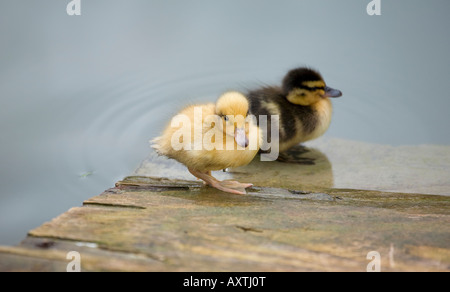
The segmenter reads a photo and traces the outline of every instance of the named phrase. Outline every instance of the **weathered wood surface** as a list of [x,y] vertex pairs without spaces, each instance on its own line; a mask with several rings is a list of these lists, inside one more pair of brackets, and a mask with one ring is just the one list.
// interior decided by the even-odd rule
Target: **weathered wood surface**
[[274,188],[253,188],[247,196],[226,194],[196,182],[143,177],[130,177],[118,183],[116,187],[86,201],[82,207],[73,208],[51,221],[31,231],[26,239],[17,247],[0,247],[0,271],[65,271],[68,261],[65,255],[70,251],[80,251],[82,271],[365,271],[368,263],[366,256],[369,251],[378,251],[382,256],[381,271],[450,271],[450,197],[323,188],[309,193],[302,190]]
[[[411,146],[397,146],[381,145],[337,139],[321,138],[308,143],[308,147],[298,146],[291,149],[288,154],[283,154],[284,162],[263,162],[256,158],[249,165],[236,169],[232,169],[227,173],[216,173],[219,179],[233,179],[251,182],[256,185],[265,187],[296,188],[311,190],[319,190],[323,188],[346,188],[392,192],[429,194],[450,196],[450,146],[435,146],[431,145]],[[136,175],[182,179],[192,180],[192,175],[186,171],[186,167],[173,161],[158,156],[152,151],[135,172]]]

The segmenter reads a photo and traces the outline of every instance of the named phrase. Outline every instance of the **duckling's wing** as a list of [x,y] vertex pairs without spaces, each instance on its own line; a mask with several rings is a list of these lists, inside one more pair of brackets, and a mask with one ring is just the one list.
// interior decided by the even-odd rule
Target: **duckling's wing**
[[[206,130],[203,127],[203,121],[206,116],[215,114],[214,104],[208,104],[206,105],[193,105],[185,108],[176,116],[173,118],[182,116],[185,118],[183,123],[182,126],[172,127],[172,120],[170,124],[166,127],[162,135],[153,139],[149,141],[150,143],[150,147],[154,149],[159,155],[163,155],[177,160],[179,155],[186,155],[186,152],[182,151],[177,151],[173,148],[171,143],[173,135],[177,132],[181,131],[185,131],[183,137],[190,137],[191,141],[189,142],[194,143],[194,128],[198,128],[202,129],[202,132]],[[184,123],[184,122],[188,121],[185,125]]]

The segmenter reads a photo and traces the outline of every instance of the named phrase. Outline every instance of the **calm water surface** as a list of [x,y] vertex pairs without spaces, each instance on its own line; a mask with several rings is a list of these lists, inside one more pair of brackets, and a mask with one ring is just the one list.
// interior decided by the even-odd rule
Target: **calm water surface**
[[224,91],[230,89],[244,90],[267,84],[278,84],[287,70],[300,65],[313,66],[321,71],[329,85],[344,91],[343,98],[334,101],[334,120],[326,136],[389,145],[449,144],[448,126],[450,122],[448,81],[450,77],[450,41],[448,37],[450,2],[445,0],[419,1],[382,1],[382,17],[369,17],[366,13],[367,1],[358,0],[334,1],[330,0],[276,1],[170,1],[82,1],[82,17],[68,17],[64,9],[69,1],[51,0],[43,1],[1,1],[0,9],[0,244],[15,244],[26,236],[26,232],[72,207],[114,185],[116,181],[133,172],[149,151],[148,140],[156,136],[174,113],[186,104],[214,100]]

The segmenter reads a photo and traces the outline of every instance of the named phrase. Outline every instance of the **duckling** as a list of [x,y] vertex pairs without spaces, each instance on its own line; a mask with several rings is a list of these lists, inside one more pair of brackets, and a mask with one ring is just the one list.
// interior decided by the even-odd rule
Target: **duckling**
[[248,97],[250,104],[250,111],[254,116],[267,115],[268,129],[264,130],[264,141],[271,141],[271,115],[279,115],[279,152],[282,153],[294,146],[299,144],[319,137],[324,134],[329,127],[331,121],[332,111],[332,105],[329,97],[334,98],[342,96],[342,92],[327,86],[320,73],[312,69],[303,67],[289,71],[283,80],[281,87],[265,87],[255,90],[249,92]]
[[[246,119],[249,114],[249,101],[242,93],[232,91],[221,95],[215,104],[193,105],[184,109],[172,119],[171,125],[167,127],[161,136],[153,140],[153,147],[159,155],[163,155],[176,160],[186,166],[191,174],[202,180],[208,185],[225,192],[242,195],[246,194],[245,189],[254,186],[249,183],[241,183],[234,181],[219,181],[211,175],[211,171],[217,171],[249,164],[259,151],[262,138],[262,134],[254,121]],[[183,127],[179,126],[180,117],[184,117]]]

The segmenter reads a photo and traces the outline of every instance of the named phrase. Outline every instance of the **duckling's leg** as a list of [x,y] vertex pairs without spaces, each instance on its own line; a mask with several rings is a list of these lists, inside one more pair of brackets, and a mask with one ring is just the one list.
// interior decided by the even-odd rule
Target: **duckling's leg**
[[191,173],[192,174],[198,178],[201,179],[206,182],[206,184],[210,185],[210,186],[225,192],[242,195],[246,195],[245,188],[247,188],[253,186],[252,184],[242,184],[237,182],[231,181],[222,181],[224,182],[219,181],[209,174],[212,172],[209,172],[205,173],[192,169],[188,168],[188,169]]
[[[202,180],[204,185],[208,185],[209,184],[205,181],[197,177],[197,180]],[[207,171],[209,172],[206,172],[206,175],[212,176],[211,171]]]

